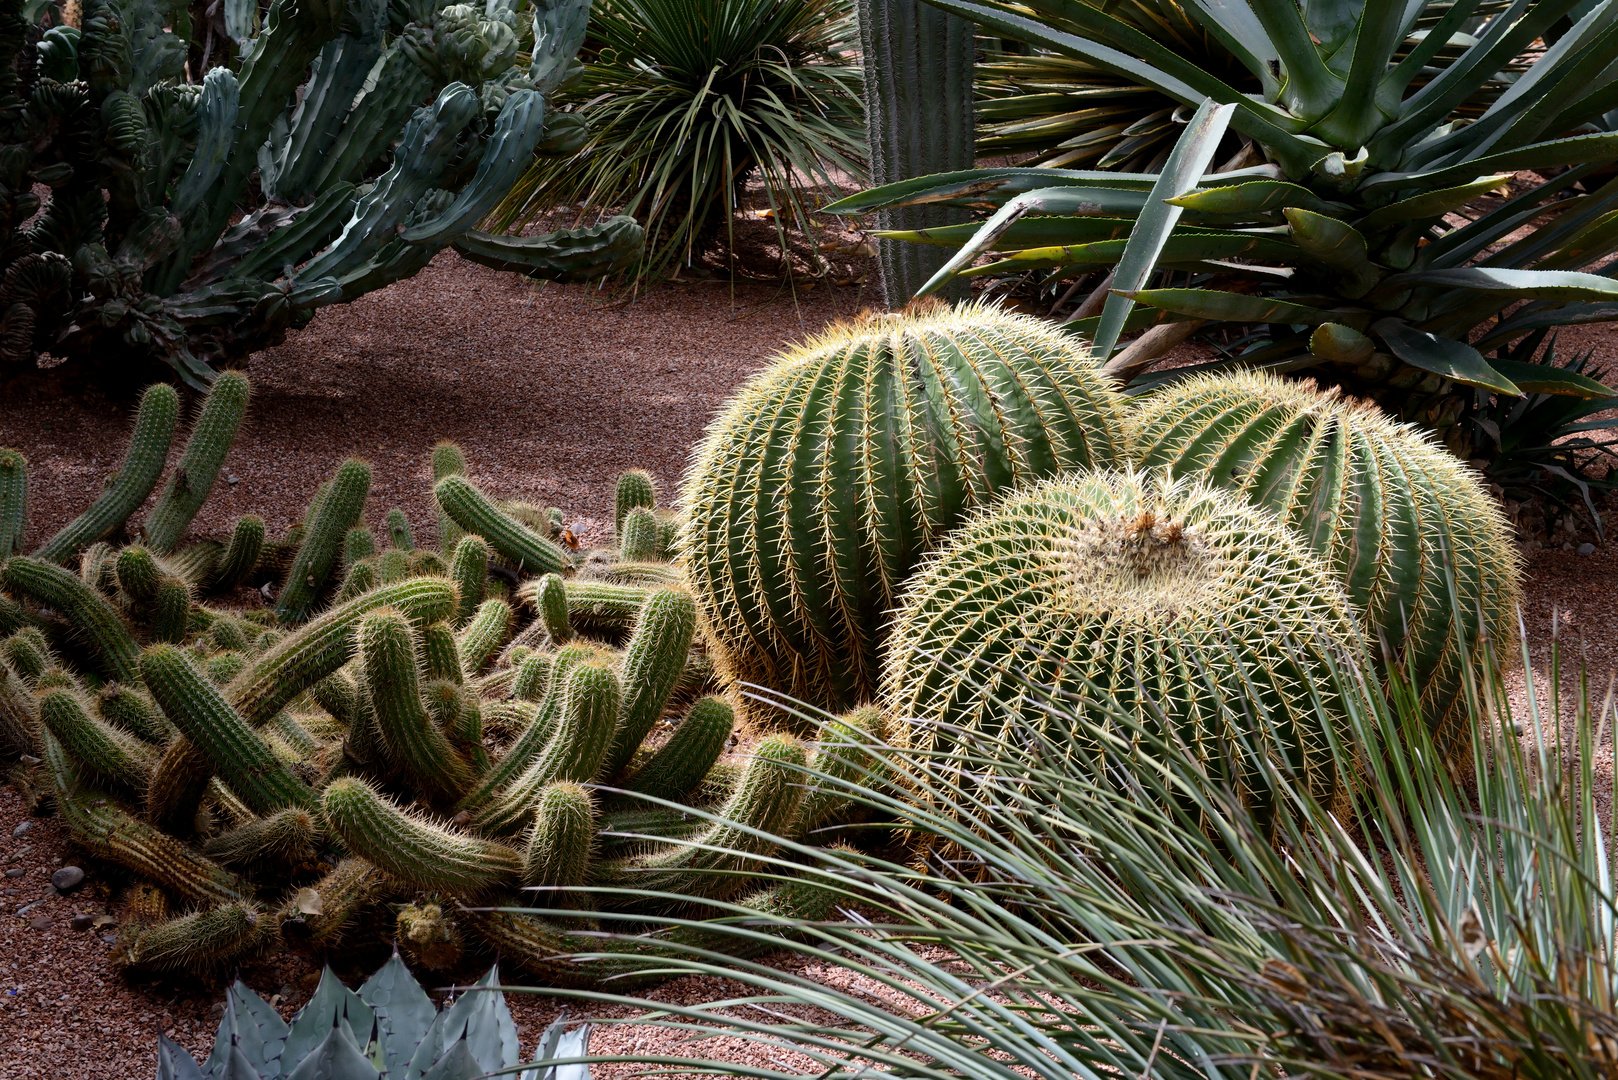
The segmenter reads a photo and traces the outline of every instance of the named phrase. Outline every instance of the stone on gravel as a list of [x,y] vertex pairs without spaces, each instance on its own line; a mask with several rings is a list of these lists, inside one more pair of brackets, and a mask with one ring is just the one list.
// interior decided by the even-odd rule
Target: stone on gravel
[[15,878],[23,876],[26,872],[26,868],[20,867],[13,867],[6,870],[4,875],[8,878]]
[[47,915],[40,915],[31,920],[30,925],[34,930],[44,930],[49,928],[52,924],[52,919]]
[[1577,549],[1577,553],[1582,556],[1592,555],[1596,550],[1594,544],[1590,542],[1584,542]]
[[51,885],[61,894],[66,894],[73,891],[83,884],[86,876],[84,870],[77,866],[71,865],[66,865],[55,871],[51,876]]
[[21,837],[31,830],[33,823],[31,820],[23,820],[14,827],[12,833],[13,838]]
[[71,928],[76,931],[83,931],[92,927],[95,922],[95,916],[85,913],[75,913],[70,921]]

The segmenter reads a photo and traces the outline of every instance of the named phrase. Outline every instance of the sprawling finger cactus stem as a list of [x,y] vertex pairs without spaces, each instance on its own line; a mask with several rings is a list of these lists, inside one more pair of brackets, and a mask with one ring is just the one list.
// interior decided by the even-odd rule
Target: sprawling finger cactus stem
[[147,543],[158,553],[167,553],[177,545],[186,529],[209,495],[246,412],[250,388],[247,377],[239,372],[226,372],[216,380],[199,414],[181,460],[143,527]]
[[625,518],[631,510],[638,508],[656,510],[656,489],[651,475],[643,470],[631,470],[619,475],[615,487],[615,502],[614,525],[615,534],[621,533]]
[[[898,611],[883,674],[889,712],[901,722],[891,741],[927,753],[946,751],[956,729],[991,740],[1002,735],[1004,702],[1019,702],[1029,724],[1048,725],[1051,716],[1022,690],[1027,685],[1050,687],[1077,703],[1107,695],[1145,717],[1163,716],[1185,744],[1198,749],[1213,771],[1237,762],[1236,789],[1256,807],[1273,799],[1242,754],[1244,732],[1228,728],[1234,711],[1220,707],[1233,687],[1269,714],[1252,721],[1285,734],[1294,781],[1328,801],[1344,779],[1334,774],[1325,723],[1340,723],[1345,711],[1330,674],[1340,659],[1356,662],[1363,647],[1350,605],[1328,568],[1273,516],[1221,491],[1166,473],[1084,472],[1041,483],[1007,498],[962,528],[915,578]],[[1103,753],[1101,746],[1074,747],[1076,752]]]
[[447,829],[398,808],[361,779],[345,778],[328,785],[321,804],[330,826],[352,850],[394,876],[419,887],[476,893],[515,880],[521,871],[520,853],[508,846]]
[[840,326],[793,350],[748,385],[709,429],[686,478],[681,554],[721,671],[727,679],[768,685],[813,704],[830,707],[857,704],[876,692],[878,656],[888,612],[918,560],[979,505],[1016,486],[1072,469],[1127,464],[1122,398],[1108,387],[1075,341],[1039,321],[979,304]]
[[[0,45],[11,105],[0,120],[0,222],[0,370],[7,378],[30,368],[42,349],[124,384],[160,363],[199,389],[216,379],[216,366],[277,342],[322,306],[351,299],[417,272],[439,251],[465,237],[517,180],[551,127],[577,127],[578,117],[548,118],[544,96],[559,84],[582,40],[589,0],[542,0],[520,15],[516,3],[398,5],[276,1],[265,10],[225,6],[235,47],[218,48],[217,23],[180,18],[151,0],[84,0],[78,34],[57,26],[42,42],[38,6],[5,0],[0,16],[9,28]],[[576,279],[609,272],[640,247],[639,229],[618,226],[510,241],[474,237],[470,255],[536,277]],[[165,552],[213,473],[186,466],[153,520],[153,546]]]
[[1424,710],[1448,753],[1464,749],[1468,735],[1452,724],[1463,687],[1463,661],[1480,657],[1480,637],[1512,637],[1522,565],[1503,515],[1468,468],[1423,433],[1388,419],[1375,408],[1262,373],[1190,379],[1146,399],[1133,419],[1141,461],[1239,492],[1296,528],[1316,554],[1333,566],[1358,611],[1374,655],[1386,648],[1405,682],[1419,690]]
[[269,946],[277,936],[275,922],[250,903],[236,901],[145,927],[136,926],[118,957],[121,963],[154,971],[174,972],[227,969]]

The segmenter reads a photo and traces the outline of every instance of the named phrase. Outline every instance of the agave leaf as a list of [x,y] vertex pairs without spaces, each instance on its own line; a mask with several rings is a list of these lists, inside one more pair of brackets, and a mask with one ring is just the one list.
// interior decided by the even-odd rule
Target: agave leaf
[[159,1037],[157,1080],[207,1080],[207,1075],[187,1051],[164,1035]]
[[349,1025],[334,1016],[334,1022],[321,1042],[299,1062],[295,1069],[286,1074],[286,1080],[378,1080],[379,1073],[361,1051],[350,1031]]
[[565,1011],[543,1032],[536,1050],[536,1066],[521,1073],[518,1080],[590,1080],[589,1063],[576,1063],[558,1066],[545,1064],[558,1058],[582,1057],[588,1055],[592,1026],[586,1023],[570,1031],[565,1031],[566,1017]]
[[1342,323],[1326,322],[1317,327],[1310,337],[1309,348],[1313,355],[1328,361],[1342,363],[1359,363],[1369,358],[1375,349],[1374,341],[1359,331]]
[[1438,337],[1420,330],[1399,319],[1386,318],[1372,325],[1371,331],[1385,342],[1392,353],[1407,364],[1464,384],[1522,397],[1522,392],[1512,381],[1492,367],[1479,351],[1464,342]]
[[1374,210],[1358,222],[1358,228],[1363,232],[1370,232],[1404,222],[1436,217],[1467,204],[1479,196],[1511,180],[1512,173],[1499,173],[1484,176],[1467,184],[1423,193]]
[[436,1063],[442,1055],[443,1033],[447,1010],[436,1013],[426,1033],[422,1038],[403,1073],[403,1080],[420,1080]]
[[[1286,241],[1272,237],[1233,233],[1198,233],[1169,236],[1157,253],[1157,263],[1164,265],[1197,264],[1209,260],[1243,257],[1284,261],[1296,260],[1298,250]],[[1088,244],[1033,249],[1017,252],[998,262],[961,271],[960,276],[974,276],[1055,266],[1109,265],[1120,262],[1131,240],[1112,240]]]
[[1406,285],[1460,289],[1483,293],[1573,301],[1610,301],[1618,298],[1618,280],[1602,275],[1569,271],[1541,271],[1486,267],[1466,267],[1393,275],[1384,282],[1390,287]]
[[[1165,321],[1178,321],[1177,317],[1164,310],[1150,307],[1136,307],[1125,321],[1124,332],[1138,331]],[[1064,331],[1086,339],[1092,339],[1100,322],[1100,315],[1065,322],[1061,327]]]
[[1340,97],[1344,81],[1325,66],[1295,0],[1250,0],[1250,6],[1276,51],[1287,78],[1283,88],[1282,100],[1294,114],[1313,121],[1323,116]]
[[[1377,91],[1401,38],[1406,6],[1405,0],[1366,0],[1361,7],[1351,53],[1352,59],[1347,78],[1330,112],[1313,130],[1335,145],[1347,147],[1362,147],[1387,119],[1377,101]],[[1346,13],[1345,5],[1332,4],[1332,10]]]
[[405,965],[396,949],[389,960],[360,987],[356,994],[375,1011],[378,1039],[383,1055],[383,1069],[390,1077],[401,1074],[430,1030],[437,1013],[435,1006]]
[[1167,200],[1172,204],[1188,210],[1225,214],[1253,214],[1293,207],[1302,207],[1320,213],[1332,213],[1335,209],[1302,186],[1281,180],[1256,180],[1226,187],[1204,188]]
[[211,1054],[205,1066],[210,1075],[222,1077],[234,1045],[239,1048],[256,1073],[271,1076],[279,1073],[279,1063],[289,1028],[277,1012],[253,990],[238,979],[228,988],[226,1006]]
[[[1482,0],[1455,0],[1441,18],[1383,79],[1378,92],[1378,101],[1385,111],[1394,116],[1404,97],[1404,92],[1411,82],[1465,24],[1480,4]],[[1425,3],[1412,3],[1418,15]]]
[[1131,300],[1193,318],[1251,323],[1304,324],[1312,325],[1325,322],[1335,317],[1333,313],[1308,306],[1255,296],[1210,289],[1154,289],[1125,293]]
[[1368,192],[1380,187],[1400,189],[1436,189],[1470,181],[1484,173],[1501,173],[1618,160],[1618,133],[1601,133],[1551,140],[1513,149],[1429,171],[1387,172],[1374,174],[1362,183],[1361,190]]
[[450,1050],[423,1075],[422,1080],[476,1080],[487,1072],[474,1056],[465,1040],[458,1040]]
[[1614,396],[1618,392],[1595,379],[1580,373],[1544,364],[1497,359],[1491,362],[1493,367],[1523,391],[1530,394],[1550,394],[1591,399]]
[[1529,305],[1494,328],[1477,343],[1480,348],[1488,348],[1519,334],[1537,329],[1569,325],[1577,325],[1618,320],[1618,303],[1601,303],[1571,304],[1558,307]]
[[441,1035],[443,1045],[450,1047],[462,1039],[486,1073],[515,1065],[521,1056],[517,1032],[503,993],[490,989],[499,985],[497,964],[473,988],[461,995],[446,1013]]
[[[1133,224],[1132,219],[1117,217],[1026,217],[1006,228],[999,238],[999,250],[1021,250],[1036,247],[1085,243],[1125,238]],[[876,237],[943,246],[958,247],[970,240],[981,227],[978,222],[967,223],[916,230],[875,230],[870,234]]]
[[360,997],[343,985],[327,965],[323,971],[315,993],[295,1017],[287,1034],[282,1056],[282,1069],[284,1073],[301,1067],[305,1057],[325,1045],[334,1026],[347,1029],[349,1040],[357,1046],[369,1044],[374,1029],[375,1013]]
[[1257,73],[1263,83],[1266,98],[1273,99],[1280,83],[1272,71],[1271,62],[1280,59],[1276,47],[1249,5],[1239,0],[1186,0],[1185,6],[1197,12],[1204,27],[1224,44],[1248,70]]
[[1289,224],[1292,238],[1305,255],[1324,264],[1336,272],[1344,281],[1343,294],[1353,300],[1363,296],[1380,280],[1381,274],[1370,262],[1364,236],[1351,226],[1339,220],[1298,208],[1288,208],[1283,212]]

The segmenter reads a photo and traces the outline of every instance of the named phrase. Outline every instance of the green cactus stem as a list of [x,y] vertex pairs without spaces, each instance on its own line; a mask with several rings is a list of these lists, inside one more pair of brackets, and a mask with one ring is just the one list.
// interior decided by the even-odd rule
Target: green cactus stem
[[562,890],[539,895],[538,902],[545,907],[585,906],[585,897],[574,891],[587,883],[596,830],[596,806],[591,794],[579,784],[565,781],[549,785],[540,792],[534,813],[534,821],[524,849],[522,879],[525,886]]
[[174,434],[179,412],[178,394],[170,385],[159,383],[148,388],[142,396],[131,441],[121,466],[99,498],[82,514],[67,525],[35,552],[35,558],[53,563],[63,563],[81,548],[116,533],[149,495],[159,480]]
[[643,470],[631,470],[623,473],[616,479],[615,491],[614,534],[622,537],[624,521],[630,511],[637,508],[643,508],[649,511],[656,509],[656,493],[655,482],[649,473]]
[[156,749],[132,735],[92,716],[80,694],[73,690],[62,688],[47,691],[39,697],[38,708],[40,720],[77,764],[81,773],[126,792],[142,793],[146,790],[159,757]]
[[192,610],[192,591],[187,582],[177,576],[165,574],[160,578],[152,601],[148,624],[149,637],[157,642],[181,643],[188,635]]
[[341,605],[377,587],[379,582],[376,560],[366,560],[350,566],[339,588],[334,602]]
[[409,552],[415,549],[415,543],[408,519],[403,510],[399,508],[392,508],[384,515],[391,549]]
[[678,800],[697,787],[727,747],[735,723],[734,710],[723,698],[709,696],[698,700],[668,739],[625,785],[628,790],[658,799]]
[[444,680],[457,684],[464,682],[464,675],[460,650],[455,635],[445,623],[436,623],[424,628],[421,637],[421,646],[426,678],[434,680]]
[[165,561],[173,573],[194,587],[205,587],[213,581],[217,565],[224,549],[221,543],[205,539],[192,542],[180,547],[166,556]]
[[[459,446],[452,441],[441,441],[434,446],[431,453],[432,474],[435,487],[438,482],[451,475],[464,476],[467,470],[465,457]],[[439,506],[437,513],[439,549],[446,553],[454,551],[466,532]]]
[[415,575],[415,564],[410,552],[390,548],[379,555],[374,562],[378,582],[385,584],[393,584]]
[[103,720],[155,746],[165,746],[175,734],[175,730],[150,698],[140,690],[118,683],[111,683],[102,687],[97,694],[96,711]]
[[[716,815],[723,820],[708,827],[694,843],[673,845],[639,858],[603,864],[597,883],[722,901],[743,886],[745,873],[764,869],[758,860],[775,852],[777,837],[790,828],[799,808],[808,753],[802,742],[785,733],[764,738],[754,749],[732,795]],[[651,908],[668,908],[666,901],[650,901]]]
[[28,516],[27,497],[27,462],[23,454],[13,449],[0,449],[0,560],[22,551]]
[[173,550],[211,492],[247,410],[250,388],[246,375],[238,371],[226,371],[216,379],[200,411],[180,462],[143,526],[146,542],[157,553],[166,554]]
[[342,565],[350,571],[358,563],[371,558],[377,554],[375,537],[369,528],[362,525],[356,525],[345,534],[343,548]]
[[619,681],[610,665],[592,657],[569,667],[561,689],[562,703],[555,734],[527,768],[487,809],[473,818],[477,828],[490,835],[506,835],[520,830],[532,816],[542,789],[558,781],[590,782],[598,774],[612,741],[622,697]]
[[283,913],[283,920],[292,920],[299,924],[316,946],[329,947],[338,942],[358,914],[380,901],[398,888],[397,883],[375,865],[361,858],[350,856],[342,859],[334,868],[311,887],[319,900],[319,911],[304,913],[293,907]]
[[218,559],[213,576],[213,589],[228,594],[247,581],[257,568],[264,549],[267,533],[263,519],[256,515],[245,515],[234,524],[230,538]]
[[333,569],[337,564],[346,533],[360,520],[372,479],[370,465],[355,459],[347,459],[338,469],[327,492],[309,517],[306,535],[288,574],[286,584],[275,608],[278,619],[290,623],[303,622],[310,616]]
[[204,662],[204,668],[208,678],[215,686],[226,686],[247,666],[248,658],[242,651],[224,651],[208,656]]
[[453,613],[457,599],[453,585],[441,579],[419,578],[376,589],[327,611],[269,649],[229,687],[227,697],[251,726],[260,726],[294,698],[349,662],[354,632],[362,618],[371,611],[386,607],[398,610],[419,626],[444,620]]
[[169,645],[156,645],[147,650],[140,662],[146,685],[163,712],[204,755],[221,777],[257,814],[268,814],[287,807],[312,808],[316,796],[272,750],[199,669],[187,652]]
[[870,787],[881,778],[881,757],[872,750],[884,742],[887,732],[887,714],[878,706],[866,706],[827,724],[822,730],[810,762],[813,775],[806,779],[806,789],[789,837],[802,842],[815,843],[813,832],[841,821],[854,806],[850,785],[860,788]]
[[656,516],[658,527],[658,547],[657,560],[669,560],[675,557],[679,532],[683,522],[677,513],[670,511],[658,511]]
[[695,632],[697,616],[695,602],[690,593],[676,588],[655,591],[643,605],[621,663],[620,674],[626,689],[614,739],[603,766],[603,775],[612,776],[622,770],[661,716],[685,666]]
[[465,531],[483,537],[496,552],[513,563],[518,570],[533,573],[559,573],[571,567],[571,559],[564,549],[525,526],[499,509],[463,476],[449,475],[435,483],[434,494],[439,506]]
[[357,631],[357,653],[362,659],[364,684],[388,759],[415,786],[434,798],[452,800],[462,795],[474,780],[470,765],[428,716],[421,697],[419,678],[421,664],[411,623],[396,611],[382,609],[365,616]]
[[[604,575],[607,582],[623,585],[654,587],[681,583],[682,577],[677,567],[665,562],[624,562],[620,561],[607,568]],[[672,539],[664,538],[660,540],[666,551],[672,550]]]
[[142,545],[129,545],[119,551],[113,561],[115,578],[119,587],[134,604],[147,606],[156,595],[163,572],[150,550]]
[[500,650],[509,638],[512,619],[512,609],[504,600],[490,599],[480,605],[473,618],[457,636],[456,640],[465,674],[469,676],[477,674]]
[[460,594],[460,606],[455,618],[455,626],[460,627],[469,622],[484,600],[491,552],[488,543],[478,536],[463,536],[454,546],[448,576],[457,584]]
[[94,648],[107,675],[121,682],[135,682],[138,678],[139,646],[127,626],[106,598],[63,567],[37,558],[14,556],[0,570],[0,580],[4,586],[62,614],[80,635],[84,636]]
[[567,591],[562,578],[556,574],[545,574],[532,587],[532,604],[537,610],[539,619],[551,641],[558,644],[563,644],[572,639],[573,631],[569,620]]
[[137,928],[116,958],[125,966],[153,972],[195,972],[209,970],[222,971],[270,947],[278,938],[275,922],[250,902],[236,901],[172,919],[152,926]]
[[637,506],[625,515],[620,533],[620,560],[627,562],[650,562],[660,559],[662,550],[660,525],[653,511]]
[[185,736],[177,735],[167,746],[154,771],[145,799],[146,817],[155,825],[174,836],[189,836],[193,831],[197,813],[213,775],[213,767],[207,756]]
[[543,699],[551,683],[553,667],[553,657],[545,653],[533,652],[523,658],[517,666],[516,674],[511,685],[511,698],[523,701],[539,701]]
[[447,829],[398,808],[360,778],[344,778],[331,782],[322,798],[322,806],[331,828],[351,850],[401,880],[417,887],[476,895],[516,879],[521,871],[521,855],[511,847]]
[[303,808],[288,808],[264,818],[256,818],[208,840],[201,849],[205,855],[227,866],[249,866],[269,864],[280,867],[295,866],[315,859],[320,833],[314,814]]
[[222,616],[214,621],[209,628],[207,634],[215,647],[222,650],[236,650],[245,651],[251,648],[252,639],[256,636],[256,628],[244,619]]
[[49,670],[57,665],[44,634],[38,628],[30,626],[17,631],[0,642],[0,657],[21,677],[31,683],[36,682]]
[[0,661],[0,744],[1,752],[37,754],[39,749],[40,725],[33,693],[20,676],[4,663]]

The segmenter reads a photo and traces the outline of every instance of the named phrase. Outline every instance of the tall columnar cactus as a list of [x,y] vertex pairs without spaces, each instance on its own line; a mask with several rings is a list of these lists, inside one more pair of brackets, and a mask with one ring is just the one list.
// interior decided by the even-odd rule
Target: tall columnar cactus
[[[431,465],[434,486],[448,475],[466,475],[466,460],[460,447],[453,442],[446,440],[436,444],[431,450]],[[464,532],[440,506],[437,511],[438,521],[438,538],[441,551],[450,552],[454,550]]]
[[629,470],[619,476],[615,485],[614,535],[621,534],[624,521],[629,512],[637,508],[655,510],[657,504],[655,484],[650,474],[643,470]]
[[1416,688],[1442,747],[1463,750],[1468,734],[1449,723],[1463,689],[1463,660],[1479,658],[1481,636],[1512,637],[1522,566],[1503,515],[1470,471],[1426,434],[1389,420],[1375,408],[1259,372],[1188,380],[1147,398],[1133,417],[1141,461],[1237,491],[1297,529],[1315,553],[1334,568],[1358,611],[1375,656],[1385,647],[1406,682]]
[[[925,754],[947,752],[958,731],[991,741],[1003,735],[1007,703],[1041,727],[1052,721],[1028,687],[1049,687],[1077,708],[1106,696],[1148,718],[1161,717],[1221,775],[1235,767],[1237,790],[1256,807],[1274,797],[1242,755],[1244,731],[1230,730],[1223,698],[1238,693],[1260,711],[1251,722],[1288,734],[1295,756],[1283,764],[1312,794],[1329,801],[1340,782],[1326,724],[1342,724],[1346,712],[1331,676],[1335,664],[1362,662],[1363,643],[1346,596],[1327,566],[1287,526],[1231,494],[1159,472],[1084,472],[1045,482],[1013,494],[961,529],[913,581],[898,612],[884,667],[885,702],[900,725],[890,741]],[[1074,754],[1105,755],[1105,747],[1074,744]]]
[[[973,97],[974,24],[917,0],[858,0],[857,13],[865,74],[864,95],[872,183],[877,186],[975,167]],[[878,264],[883,300],[892,309],[902,308],[943,264],[949,252],[892,240],[877,239]],[[882,229],[925,229],[970,220],[959,208],[936,206],[883,211],[877,221]],[[962,282],[952,299],[962,299],[967,293]]]
[[146,542],[157,553],[166,554],[177,546],[186,529],[209,495],[246,412],[250,390],[248,378],[240,372],[227,372],[217,378],[200,411],[181,460],[143,526]]
[[408,619],[396,611],[382,609],[367,616],[359,625],[356,637],[362,665],[364,687],[388,756],[412,786],[442,798],[456,799],[473,781],[471,766],[428,715],[418,679],[422,664]]
[[869,698],[876,689],[878,656],[888,613],[918,560],[978,507],[1007,489],[1068,470],[1127,463],[1123,399],[1108,387],[1075,341],[1037,320],[979,305],[840,326],[789,353],[746,386],[708,430],[686,478],[681,555],[720,669],[731,680],[769,685],[813,704],[837,708]]

